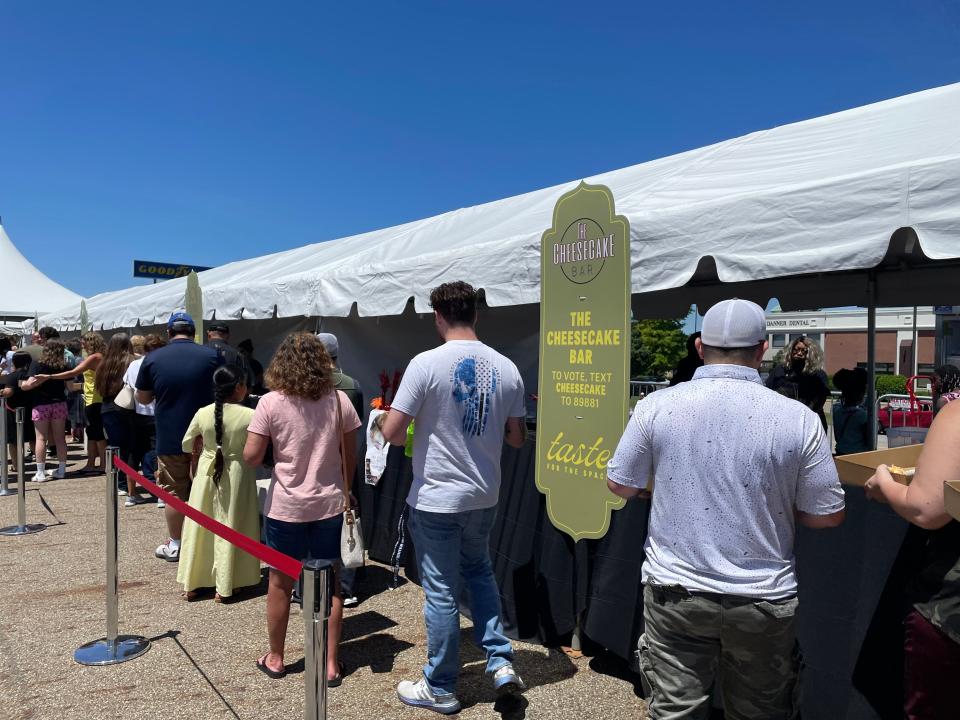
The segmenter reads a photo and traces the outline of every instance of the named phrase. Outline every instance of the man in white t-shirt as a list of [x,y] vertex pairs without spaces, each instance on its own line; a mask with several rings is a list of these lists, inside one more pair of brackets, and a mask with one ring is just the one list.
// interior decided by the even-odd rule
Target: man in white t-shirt
[[794,546],[796,522],[815,529],[839,526],[844,516],[844,495],[819,417],[805,406],[764,387],[757,371],[767,346],[764,310],[752,302],[735,299],[718,303],[706,313],[697,347],[705,362],[690,381],[655,393],[638,403],[607,470],[609,489],[624,498],[653,493],[642,575],[645,630],[639,641],[638,655],[651,719],[704,718],[710,713],[712,691],[719,681],[727,716],[757,720],[795,717],[799,658],[795,629],[797,598]]
[[407,499],[410,510],[409,526],[414,543],[425,597],[424,614],[428,638],[428,660],[420,680],[400,682],[397,691],[401,702],[445,714],[457,713],[461,707],[455,693],[459,668],[459,600],[464,588],[468,591],[475,638],[487,655],[487,669],[498,693],[521,692],[524,684],[513,668],[513,649],[502,628],[500,598],[489,556],[489,535],[495,519],[500,483],[500,460],[504,441],[513,447],[522,447],[525,439],[525,396],[522,380],[514,363],[478,340],[475,332],[477,292],[465,282],[452,282],[433,289],[430,300],[444,345],[416,356],[409,365],[382,431],[391,445],[405,445],[407,426],[415,419],[412,487]]

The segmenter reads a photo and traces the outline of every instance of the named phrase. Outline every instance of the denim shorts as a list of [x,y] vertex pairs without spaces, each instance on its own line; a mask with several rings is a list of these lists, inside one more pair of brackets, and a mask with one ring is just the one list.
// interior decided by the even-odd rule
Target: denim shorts
[[300,561],[310,559],[340,561],[340,545],[343,516],[339,514],[327,519],[300,523],[283,521],[267,517],[264,520],[264,543],[268,546]]

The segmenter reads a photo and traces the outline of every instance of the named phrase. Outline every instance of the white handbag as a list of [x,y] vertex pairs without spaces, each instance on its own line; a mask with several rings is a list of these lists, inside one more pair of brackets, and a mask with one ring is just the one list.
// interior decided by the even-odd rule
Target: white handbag
[[337,409],[341,473],[343,477],[344,501],[343,523],[341,533],[341,541],[340,550],[342,566],[346,568],[355,568],[364,566],[365,552],[360,521],[350,503],[350,487],[352,475],[346,465],[346,458],[344,450],[342,410],[338,391],[334,390],[334,397]]
[[122,388],[113,401],[116,406],[122,409],[129,410],[135,410],[135,391],[130,385],[124,384]]

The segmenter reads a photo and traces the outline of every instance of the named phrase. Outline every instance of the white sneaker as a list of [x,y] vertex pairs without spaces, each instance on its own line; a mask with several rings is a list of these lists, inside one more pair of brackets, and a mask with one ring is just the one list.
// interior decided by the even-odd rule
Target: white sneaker
[[64,479],[66,473],[64,468],[58,467],[53,473],[52,478],[59,480]]
[[130,507],[139,505],[148,501],[141,496],[135,495],[131,495],[133,496],[128,496],[124,504],[125,507]]
[[358,606],[359,602],[357,596],[351,596],[343,598],[343,605],[345,608],[349,608]]
[[158,498],[157,503],[157,508],[160,509],[164,509],[166,506],[164,500]]
[[42,483],[46,482],[50,479],[43,471],[38,471],[31,479],[32,482],[38,483]]
[[461,706],[459,701],[454,694],[434,695],[427,684],[425,679],[421,678],[418,682],[402,681],[397,687],[397,695],[401,702],[407,705],[427,709],[446,715],[454,714],[460,711]]
[[515,671],[512,664],[508,663],[495,671],[493,675],[493,681],[494,687],[499,695],[515,695],[523,692],[526,687],[519,675]]
[[165,543],[158,546],[155,552],[155,556],[158,558],[167,560],[169,562],[178,562],[179,558],[179,547],[174,548],[171,543],[171,539],[168,539]]

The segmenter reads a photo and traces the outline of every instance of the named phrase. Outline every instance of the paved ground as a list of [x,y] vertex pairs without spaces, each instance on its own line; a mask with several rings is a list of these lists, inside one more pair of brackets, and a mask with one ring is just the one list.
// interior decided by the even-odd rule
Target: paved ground
[[[286,678],[274,682],[255,669],[254,660],[266,650],[264,588],[248,600],[228,605],[183,602],[175,582],[176,566],[153,558],[153,550],[165,536],[162,514],[153,504],[120,509],[120,633],[141,634],[154,640],[149,653],[133,661],[112,667],[82,667],[71,659],[75,648],[104,635],[104,480],[102,476],[27,485],[28,521],[53,525],[37,535],[0,538],[0,694],[0,720],[78,719],[122,717],[126,720],[185,718],[294,718],[303,717],[303,626],[299,608],[292,609],[286,660],[294,666]],[[338,720],[417,720],[438,715],[404,707],[395,698],[394,685],[403,678],[416,678],[425,655],[420,590],[411,583],[389,591],[390,572],[373,565],[359,583],[360,594],[370,596],[346,615],[342,656],[349,673],[342,686],[330,691],[329,717]],[[482,657],[465,632],[462,659],[465,665],[459,693],[464,706],[460,718],[549,719],[614,717],[645,718],[644,703],[623,663],[607,656],[571,660],[564,652],[518,642],[517,666],[531,688],[520,702],[497,702],[483,671]],[[16,523],[16,496],[0,498],[0,526]],[[38,489],[63,523],[59,525],[41,508]],[[80,465],[79,447],[71,446],[73,466]]]

